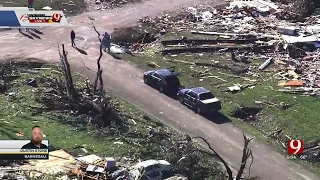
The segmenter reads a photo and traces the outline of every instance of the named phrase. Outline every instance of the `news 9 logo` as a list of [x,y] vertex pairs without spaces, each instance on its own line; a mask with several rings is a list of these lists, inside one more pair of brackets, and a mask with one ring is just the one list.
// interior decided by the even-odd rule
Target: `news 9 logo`
[[57,23],[61,23],[60,22],[62,18],[62,15],[57,13],[54,13],[52,16],[52,21]]
[[288,152],[289,154],[298,155],[303,153],[304,149],[304,141],[302,140],[289,140],[288,143]]

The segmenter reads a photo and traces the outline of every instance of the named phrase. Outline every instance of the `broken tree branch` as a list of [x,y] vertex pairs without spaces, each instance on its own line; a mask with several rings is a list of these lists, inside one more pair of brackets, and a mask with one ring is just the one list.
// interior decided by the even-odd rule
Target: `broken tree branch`
[[232,180],[232,176],[233,177],[231,169],[226,161],[212,148],[210,144],[205,138],[199,136],[197,137],[192,137],[195,139],[200,139],[205,142],[208,147],[214,154],[223,164],[227,172],[229,179],[230,180]]
[[66,80],[66,85],[67,95],[70,101],[71,100],[73,102],[77,102],[78,100],[78,94],[75,88],[73,83],[73,79],[71,74],[71,70],[67,57],[67,52],[65,51],[64,44],[62,44],[62,54],[60,50],[59,44],[58,43],[58,48],[61,62],[62,62],[63,69]]
[[101,59],[103,55],[103,50],[102,52],[103,46],[102,41],[100,35],[100,34],[97,30],[95,26],[94,26],[92,22],[92,26],[96,33],[97,33],[100,44],[99,51],[99,56],[97,60],[97,74],[94,82],[93,91],[95,93],[97,92],[98,80],[99,82],[99,90],[102,94],[103,92],[103,82],[101,66]]
[[92,21],[92,26],[95,32],[97,33],[98,37],[100,43],[102,43],[101,35],[100,34],[97,30]]
[[236,180],[240,180],[240,177],[241,179],[243,173],[246,166],[246,164],[250,156],[252,156],[252,150],[248,148],[248,146],[250,142],[253,138],[247,138],[244,133],[243,131],[244,144],[242,157],[241,164],[241,165],[236,177]]
[[207,140],[206,138],[200,136],[194,137],[192,138],[195,139],[201,139],[213,153],[211,153],[207,151],[198,151],[212,156],[213,156],[217,158],[221,161],[225,168],[227,172],[228,178],[228,180],[236,180],[240,180],[243,174],[247,162],[250,157],[252,157],[251,163],[249,167],[249,177],[250,175],[250,169],[253,162],[253,156],[252,151],[249,147],[248,148],[249,144],[253,138],[247,138],[243,131],[244,144],[242,156],[241,165],[239,170],[235,178],[236,179],[233,179],[233,174],[230,167],[226,161],[217,153]]

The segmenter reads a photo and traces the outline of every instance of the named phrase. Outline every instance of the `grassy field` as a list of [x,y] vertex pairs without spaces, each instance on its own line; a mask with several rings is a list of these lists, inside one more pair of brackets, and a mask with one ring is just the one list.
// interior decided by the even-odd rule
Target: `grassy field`
[[[173,149],[176,145],[171,142],[185,139],[183,135],[178,133],[156,121],[150,118],[130,104],[122,100],[112,96],[112,103],[116,104],[119,110],[125,118],[126,123],[128,127],[126,132],[111,131],[111,129],[98,130],[92,126],[87,116],[83,115],[79,115],[75,116],[70,113],[64,113],[56,111],[45,111],[39,112],[38,109],[46,105],[39,103],[38,98],[44,89],[44,83],[49,82],[42,80],[62,76],[59,70],[54,66],[44,65],[32,65],[32,67],[25,64],[18,67],[14,74],[18,74],[22,76],[10,82],[9,89],[0,94],[0,107],[2,107],[0,113],[0,139],[6,140],[17,139],[25,139],[29,140],[31,136],[31,128],[35,125],[39,125],[44,129],[45,139],[48,139],[53,149],[62,149],[74,155],[84,155],[93,153],[102,156],[119,158],[126,157],[131,158],[135,163],[139,160],[156,159],[165,159],[170,162],[174,162],[181,158],[173,154],[177,152]],[[209,158],[202,158],[197,160],[198,164],[191,167],[186,175],[196,178],[202,174],[210,178],[216,179],[217,172],[212,166],[217,164]],[[85,79],[87,78],[75,73],[73,77],[77,88],[85,87]],[[38,83],[38,87],[29,86],[26,82],[34,77]],[[155,131],[156,135],[152,138],[148,138],[151,128]],[[178,172],[183,172],[183,169],[177,169]],[[83,147],[87,152],[83,152]],[[34,69],[40,67],[41,69]],[[9,72],[6,74],[13,74]]]
[[[85,146],[99,154],[114,155],[125,155],[129,146],[125,142],[121,145],[114,144],[113,141],[121,141],[111,138],[99,137],[95,129],[87,124],[79,117],[76,120],[74,117],[53,112],[45,112],[35,116],[33,109],[40,107],[44,106],[37,101],[38,91],[42,87],[34,88],[27,85],[26,81],[31,78],[42,77],[54,77],[60,75],[54,68],[51,70],[40,70],[37,74],[23,73],[22,74],[21,78],[15,80],[11,83],[12,87],[6,93],[0,95],[1,103],[0,120],[1,125],[0,128],[0,139],[29,139],[30,137],[31,128],[35,125],[40,125],[44,130],[46,137],[55,148],[70,149]],[[120,100],[120,107],[122,111],[127,112],[130,117],[135,117],[139,119],[143,119],[144,115],[125,102]],[[83,86],[84,78],[77,74],[75,77],[77,83],[77,87]],[[15,134],[21,131],[25,136],[20,137]],[[150,121],[151,124],[154,121]],[[154,125],[150,124],[152,126],[156,126]]]
[[[202,86],[211,90],[216,96],[222,100],[223,104],[222,112],[226,115],[236,124],[243,127],[251,129],[257,135],[262,133],[263,136],[277,129],[282,129],[284,135],[287,135],[293,139],[304,139],[307,143],[311,142],[319,137],[320,124],[318,122],[320,115],[316,108],[320,106],[320,102],[312,97],[282,93],[276,90],[282,87],[277,87],[278,81],[273,76],[276,72],[277,65],[272,65],[266,68],[263,72],[257,69],[263,63],[265,59],[253,59],[251,65],[254,72],[258,73],[261,77],[245,76],[239,77],[229,69],[224,68],[204,67],[176,62],[172,62],[177,60],[179,61],[217,63],[218,65],[230,68],[236,68],[243,65],[238,63],[234,63],[231,59],[230,53],[220,53],[182,54],[174,56],[163,56],[152,46],[143,54],[136,54],[135,56],[127,55],[122,55],[123,59],[130,61],[144,69],[155,69],[149,64],[156,64],[159,68],[175,66],[177,71],[181,72],[180,79],[184,86]],[[255,126],[249,126],[230,116],[237,104],[249,106],[257,106],[254,101],[261,101],[276,104],[282,103],[290,105],[288,109],[283,109],[272,106],[262,105],[262,110],[259,114],[259,120],[251,123]],[[170,33],[162,38],[165,40],[176,39],[182,36],[188,37],[190,39],[210,39],[210,36],[198,36],[183,32],[177,33]],[[249,87],[238,93],[225,92],[227,88],[236,84],[246,85]],[[204,77],[197,77],[200,72],[205,72]],[[261,131],[255,131],[256,127]]]

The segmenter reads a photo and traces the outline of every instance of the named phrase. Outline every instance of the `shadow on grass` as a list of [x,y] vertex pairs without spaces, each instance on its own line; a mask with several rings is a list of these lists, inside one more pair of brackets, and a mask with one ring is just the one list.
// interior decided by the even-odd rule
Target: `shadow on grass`
[[[86,130],[88,125],[89,125],[89,120],[85,119],[87,118],[83,116],[76,117],[72,117],[68,118],[58,115],[48,115],[47,118],[60,124],[72,126],[73,127],[78,129],[76,130]],[[75,120],[70,120],[71,118]]]
[[13,140],[17,140],[18,138],[14,135],[19,131],[17,131],[12,128],[16,128],[14,127],[10,127],[8,126],[12,126],[5,123],[1,122],[0,123],[0,134],[2,134]]
[[113,58],[117,60],[121,60],[121,57],[118,55],[114,54],[110,54]]
[[165,126],[161,123],[153,120],[149,117],[145,115],[144,114],[143,119],[138,119],[133,117],[129,115],[122,114],[122,116],[126,118],[127,119],[131,119],[144,125],[153,127],[153,126],[158,127],[162,127]]

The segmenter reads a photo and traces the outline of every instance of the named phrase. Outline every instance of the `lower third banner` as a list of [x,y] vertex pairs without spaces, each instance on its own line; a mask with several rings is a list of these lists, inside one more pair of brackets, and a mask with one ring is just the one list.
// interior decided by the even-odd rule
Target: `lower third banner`
[[30,160],[35,159],[33,160],[38,159],[36,160],[43,159],[49,159],[49,154],[26,154],[18,153],[16,154],[0,154],[0,159],[5,160]]

